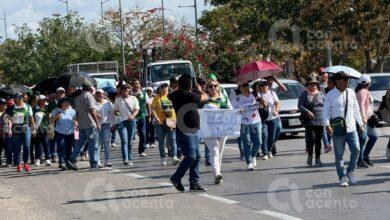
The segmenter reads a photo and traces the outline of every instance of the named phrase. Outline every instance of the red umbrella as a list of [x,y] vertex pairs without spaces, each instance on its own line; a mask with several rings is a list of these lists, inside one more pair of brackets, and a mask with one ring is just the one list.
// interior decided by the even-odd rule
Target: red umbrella
[[270,76],[274,76],[284,71],[281,68],[275,64],[271,62],[265,61],[255,61],[249,63],[245,65],[238,71],[238,75],[236,75],[236,80],[238,84],[247,82],[261,78],[264,78]]

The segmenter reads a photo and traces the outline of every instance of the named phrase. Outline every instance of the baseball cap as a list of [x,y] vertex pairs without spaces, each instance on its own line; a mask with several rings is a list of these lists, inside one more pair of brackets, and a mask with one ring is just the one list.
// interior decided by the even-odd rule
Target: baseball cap
[[371,83],[371,79],[369,75],[365,74],[362,74],[358,82],[358,84],[363,84],[363,83],[367,84]]
[[19,92],[15,93],[15,98],[23,98],[24,96],[22,92]]
[[46,100],[48,98],[44,95],[39,95],[37,98],[38,101],[42,100]]
[[65,89],[62,87],[58,87],[56,90],[56,92],[65,92]]

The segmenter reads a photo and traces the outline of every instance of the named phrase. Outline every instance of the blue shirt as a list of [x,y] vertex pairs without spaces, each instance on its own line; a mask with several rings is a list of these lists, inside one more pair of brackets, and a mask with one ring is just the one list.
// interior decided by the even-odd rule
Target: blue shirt
[[74,109],[70,107],[66,110],[65,111],[59,108],[55,108],[51,113],[52,116],[54,116],[58,114],[59,113],[61,113],[61,117],[57,122],[55,127],[55,131],[62,134],[67,135],[73,134],[74,132],[74,127],[73,121],[75,118],[76,113]]

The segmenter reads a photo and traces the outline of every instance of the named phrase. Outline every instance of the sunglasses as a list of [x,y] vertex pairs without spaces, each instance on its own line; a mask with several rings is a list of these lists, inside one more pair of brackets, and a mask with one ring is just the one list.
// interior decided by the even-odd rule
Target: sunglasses
[[219,86],[217,85],[209,85],[208,88],[217,88]]

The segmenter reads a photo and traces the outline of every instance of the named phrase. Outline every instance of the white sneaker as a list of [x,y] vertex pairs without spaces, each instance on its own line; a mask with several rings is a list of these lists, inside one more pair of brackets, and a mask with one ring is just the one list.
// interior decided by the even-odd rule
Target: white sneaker
[[256,167],[257,165],[257,161],[256,157],[253,157],[252,160],[253,167]]
[[180,163],[181,162],[180,158],[179,160],[176,156],[172,158],[172,165],[174,166]]
[[35,160],[34,164],[36,165],[34,166],[40,166],[40,159],[36,159],[38,160]]
[[147,154],[144,152],[140,154],[140,157],[147,157]]
[[386,154],[387,160],[390,160],[390,148],[387,148],[386,150]]
[[247,166],[247,170],[249,171],[253,171],[254,169],[254,167],[252,163],[249,163]]
[[167,164],[167,163],[165,158],[161,158],[161,164],[162,166],[166,166]]
[[155,145],[153,144],[150,145],[151,148],[155,148]]
[[353,172],[349,172],[347,173],[346,174],[347,178],[349,179],[349,183],[354,185],[354,184],[358,183],[357,182],[354,176]]
[[133,162],[132,161],[128,161],[128,165],[131,166],[133,166]]
[[167,154],[168,154],[168,148],[166,147],[164,147],[164,153]]
[[269,159],[268,155],[264,155],[262,159],[264,160],[268,160]]
[[53,164],[49,161],[51,160],[45,160],[46,167],[47,166],[51,166]]
[[269,151],[268,156],[271,160],[273,157],[272,153],[270,152]]
[[343,176],[340,181],[340,186],[344,187],[348,187],[348,181],[346,176]]
[[110,147],[114,147],[114,148],[118,146],[114,143],[110,145],[112,146]]

